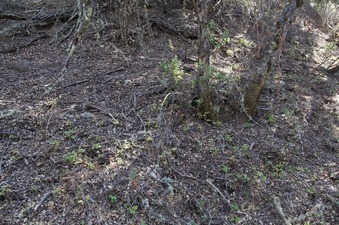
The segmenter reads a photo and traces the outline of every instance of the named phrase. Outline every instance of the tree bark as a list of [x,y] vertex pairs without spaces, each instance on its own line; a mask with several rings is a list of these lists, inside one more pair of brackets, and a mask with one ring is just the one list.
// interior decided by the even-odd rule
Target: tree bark
[[210,47],[210,35],[208,27],[208,6],[210,1],[209,0],[205,1],[193,1],[194,9],[197,16],[198,26],[198,70],[196,80],[197,88],[197,92],[199,100],[198,106],[199,112],[203,119],[210,120],[214,120],[215,114],[213,108],[212,99],[209,84],[210,57],[211,50]]
[[302,6],[304,0],[294,0],[287,4],[281,13],[275,26],[271,33],[264,42],[266,43],[258,52],[259,56],[257,61],[254,64],[258,69],[254,74],[252,79],[249,83],[245,91],[243,102],[243,106],[241,110],[240,119],[243,123],[253,119],[252,118],[256,111],[257,106],[263,89],[268,78],[273,65],[279,65],[278,67],[281,71],[280,63],[280,59],[282,52],[283,45],[285,44],[286,35],[290,28],[296,14],[296,10]]

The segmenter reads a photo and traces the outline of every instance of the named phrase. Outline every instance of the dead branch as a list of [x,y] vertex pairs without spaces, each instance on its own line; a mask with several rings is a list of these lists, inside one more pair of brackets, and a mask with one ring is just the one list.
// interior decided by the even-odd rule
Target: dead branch
[[0,19],[18,20],[26,20],[28,19],[24,16],[20,14],[15,12],[5,11],[0,11]]
[[186,38],[195,39],[197,38],[197,26],[193,21],[186,17],[186,18],[176,13],[177,14],[168,14],[152,13],[154,14],[150,15],[149,22],[152,24],[157,26],[165,31],[169,33],[175,34]]
[[4,28],[0,30],[0,37],[6,37],[23,33],[27,33],[29,29],[33,27],[37,29],[44,28],[49,26],[53,26],[56,21],[66,22],[67,21],[71,18],[73,19],[71,20],[77,19],[77,12],[74,16],[74,10],[69,10],[69,11],[58,13],[54,15],[50,15],[45,13],[39,12],[31,18],[26,18],[28,17],[15,12],[4,12],[0,13],[0,19],[4,19],[6,16],[6,19],[10,19],[23,20],[22,22],[13,24],[13,25]]
[[89,79],[84,79],[86,80],[76,81],[74,82],[66,85],[62,88],[67,88],[73,86],[74,86],[88,82],[89,82]]
[[231,205],[230,200],[228,200],[218,188],[208,179],[206,179],[206,182],[212,186],[222,197],[225,202],[229,208],[233,211],[233,209]]
[[37,211],[42,204],[51,196],[53,195],[52,191],[49,191],[45,193],[42,197],[38,204],[35,206],[34,211]]
[[7,53],[16,52],[21,49],[24,48],[28,47],[32,45],[37,41],[41,39],[43,39],[49,37],[49,35],[45,34],[44,34],[40,36],[36,38],[35,38],[28,42],[28,43],[16,46],[17,45],[12,45],[8,46],[4,45],[0,46],[0,53]]
[[327,73],[332,74],[339,72],[339,65],[337,65],[331,68],[327,69]]
[[276,208],[278,212],[278,213],[282,219],[285,223],[287,225],[291,225],[292,223],[291,224],[291,220],[290,218],[286,218],[285,213],[283,211],[280,200],[277,196],[273,196],[273,201]]

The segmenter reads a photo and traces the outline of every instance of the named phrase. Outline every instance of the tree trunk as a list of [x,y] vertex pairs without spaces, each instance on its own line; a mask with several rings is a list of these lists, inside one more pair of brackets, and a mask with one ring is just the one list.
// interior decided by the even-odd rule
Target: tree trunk
[[199,111],[203,119],[209,120],[213,120],[215,116],[214,113],[211,95],[209,84],[210,58],[210,52],[211,54],[210,45],[210,33],[208,27],[208,8],[209,0],[205,1],[201,1],[199,4],[195,4],[195,12],[197,16],[198,24],[198,71],[196,80],[197,88],[197,92],[199,100],[199,105],[198,103]]
[[[259,65],[257,70],[254,74],[252,79],[246,88],[243,103],[242,111],[240,115],[240,121],[245,122],[251,120],[254,115],[263,89],[270,73],[272,65],[279,65],[278,67],[281,71],[280,63],[280,59],[282,51],[283,45],[284,45],[287,33],[290,28],[294,18],[296,10],[302,6],[303,2],[302,0],[293,0],[290,4],[286,5],[278,19],[276,25],[272,31],[271,30],[271,34],[265,41],[266,44],[260,49],[259,54],[259,59],[253,64]],[[271,47],[276,46],[273,51],[268,51],[273,48]]]
[[251,119],[251,117],[255,114],[256,110],[262,91],[267,80],[270,72],[271,70],[271,59],[269,58],[265,58],[262,64],[256,72],[253,77],[246,89],[245,95],[243,100],[244,108],[242,109],[242,113],[240,117],[241,122],[246,122]]

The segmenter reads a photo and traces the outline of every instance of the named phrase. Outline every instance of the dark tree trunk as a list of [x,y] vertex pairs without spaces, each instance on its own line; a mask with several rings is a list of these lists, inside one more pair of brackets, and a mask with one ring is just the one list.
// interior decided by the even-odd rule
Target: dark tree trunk
[[[281,71],[280,63],[280,59],[282,51],[283,46],[285,43],[286,35],[290,28],[295,16],[296,10],[302,6],[303,2],[302,0],[293,0],[290,4],[286,5],[278,19],[274,29],[264,42],[266,44],[258,50],[258,59],[254,64],[258,69],[254,72],[252,80],[249,83],[245,91],[242,110],[240,117],[241,122],[245,122],[251,120],[254,115],[263,89],[268,78],[270,72],[273,65],[279,65],[278,67]],[[276,46],[274,50],[271,52],[272,46]]]
[[213,107],[209,83],[210,56],[211,51],[210,46],[210,35],[208,27],[208,6],[210,1],[201,1],[195,5],[195,12],[197,16],[198,24],[198,68],[197,79],[196,77],[197,91],[199,101],[198,108],[199,106],[199,111],[204,119],[209,120],[213,120],[215,116],[213,111]]

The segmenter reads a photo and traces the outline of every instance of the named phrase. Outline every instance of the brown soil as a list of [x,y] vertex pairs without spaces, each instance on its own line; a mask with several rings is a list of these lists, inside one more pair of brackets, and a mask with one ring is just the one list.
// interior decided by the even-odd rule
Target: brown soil
[[[226,110],[222,121],[208,123],[198,119],[190,105],[191,93],[189,83],[177,87],[169,85],[172,78],[161,71],[160,63],[177,55],[183,59],[187,45],[189,57],[195,55],[194,43],[160,31],[154,31],[154,37],[139,46],[113,43],[84,38],[71,58],[65,72],[61,74],[67,55],[67,41],[55,46],[48,44],[49,39],[41,39],[34,45],[15,52],[0,55],[0,224],[288,224],[289,220],[294,224],[339,224],[338,190],[339,108],[338,75],[328,76],[316,68],[326,44],[324,33],[304,33],[304,39],[291,41],[283,57],[284,72],[282,76],[272,78],[264,91],[254,123],[240,124],[235,115]],[[15,42],[26,43],[33,38],[17,36]],[[174,47],[173,51],[168,47],[170,38]],[[303,27],[297,27],[294,32],[302,32]],[[313,39],[313,46],[306,41]],[[193,80],[193,74],[185,78]],[[300,43],[298,48],[292,43]]]

